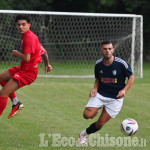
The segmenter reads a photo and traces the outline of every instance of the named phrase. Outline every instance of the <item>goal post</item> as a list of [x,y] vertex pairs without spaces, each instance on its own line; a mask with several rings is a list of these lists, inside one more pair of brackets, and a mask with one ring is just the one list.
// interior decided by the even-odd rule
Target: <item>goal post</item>
[[19,59],[11,56],[11,51],[14,49],[20,50],[21,38],[16,28],[15,21],[15,16],[18,14],[28,14],[31,19],[31,29],[38,37],[40,42],[47,51],[48,52],[50,64],[52,65],[53,69],[50,75],[44,75],[43,62],[39,66],[39,76],[52,77],[82,77],[84,78],[89,77],[93,77],[94,73],[94,69],[95,61],[101,57],[102,57],[99,51],[101,42],[105,40],[109,40],[113,42],[115,50],[115,56],[122,58],[130,64],[133,70],[135,77],[139,78],[143,78],[143,18],[141,15],[129,14],[113,14],[91,13],[82,13],[60,12],[29,11],[2,10],[0,10],[0,65],[0,70],[1,72],[12,66],[19,64]]

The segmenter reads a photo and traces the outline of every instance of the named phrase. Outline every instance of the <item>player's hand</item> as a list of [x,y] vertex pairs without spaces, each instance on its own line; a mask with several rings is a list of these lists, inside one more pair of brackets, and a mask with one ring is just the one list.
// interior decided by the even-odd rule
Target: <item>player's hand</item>
[[12,56],[17,56],[18,52],[17,50],[12,50],[12,54],[11,52]]
[[125,92],[126,94],[125,90],[121,90],[121,92],[120,90],[117,96],[117,98],[121,98],[125,97]]
[[92,89],[90,92],[89,96],[90,98],[95,96],[97,94],[97,90],[96,89]]
[[52,70],[52,66],[51,65],[47,65],[46,67],[45,65],[45,73],[47,73],[51,71]]

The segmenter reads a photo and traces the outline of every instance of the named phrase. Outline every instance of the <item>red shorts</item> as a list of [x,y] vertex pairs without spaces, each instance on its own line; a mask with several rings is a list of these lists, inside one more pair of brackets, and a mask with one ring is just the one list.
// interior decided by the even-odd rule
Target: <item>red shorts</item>
[[25,85],[29,85],[33,82],[34,82],[37,77],[38,72],[38,68],[34,68],[33,70],[22,70],[21,67],[17,66],[15,67],[9,68],[9,72],[12,77],[13,78],[18,82],[19,88],[25,86]]

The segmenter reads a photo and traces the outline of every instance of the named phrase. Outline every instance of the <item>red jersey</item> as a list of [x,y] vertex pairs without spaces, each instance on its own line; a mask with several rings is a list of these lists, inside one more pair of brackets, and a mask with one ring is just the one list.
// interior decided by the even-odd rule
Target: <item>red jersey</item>
[[44,52],[41,48],[41,44],[39,42],[38,38],[32,31],[28,30],[27,32],[22,35],[22,41],[21,45],[22,51],[23,54],[27,53],[31,53],[30,61],[29,62],[21,61],[21,69],[26,70],[30,70],[34,69],[34,66],[41,62],[42,62],[42,60],[41,55],[45,53]]

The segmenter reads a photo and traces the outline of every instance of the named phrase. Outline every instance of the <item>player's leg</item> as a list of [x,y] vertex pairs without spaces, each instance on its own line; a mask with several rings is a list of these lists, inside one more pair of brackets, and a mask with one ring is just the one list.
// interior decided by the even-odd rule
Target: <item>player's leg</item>
[[103,101],[101,101],[99,97],[101,95],[97,93],[96,96],[90,98],[89,102],[88,103],[85,107],[83,114],[83,116],[85,119],[89,119],[90,117],[90,119],[94,118],[99,111],[102,107],[103,105]]
[[[85,107],[83,114],[83,117],[86,119],[93,119],[96,115],[100,109],[99,107]],[[87,144],[86,139],[87,132],[86,129],[80,133],[80,144],[82,144],[86,145]]]
[[12,78],[8,70],[6,71],[5,71],[1,73],[0,74],[0,81],[7,81]]
[[[12,108],[12,110],[8,117],[8,118],[11,117],[18,112],[19,109],[23,107],[23,104],[20,102],[18,100],[16,96],[15,92],[13,92],[9,94],[10,99],[12,100],[12,105],[13,103]],[[10,79],[17,73],[21,70],[21,68],[17,66],[13,67],[8,69],[10,70],[4,72],[0,74],[0,82],[1,80],[4,81],[8,81]],[[18,75],[16,81],[17,81],[19,85],[19,82],[18,82],[20,79],[21,78],[18,79],[19,76],[20,78],[20,75]],[[4,78],[4,76],[6,77],[8,78]],[[19,87],[21,87],[20,84]]]
[[[96,96],[92,97],[91,98],[86,106],[84,110],[83,117],[86,119],[93,119],[99,111],[103,106],[103,101],[101,101],[99,97],[100,96],[97,92]],[[80,133],[80,143],[83,144],[87,144],[86,139],[86,135],[88,134],[86,130],[86,129]]]
[[107,112],[103,106],[103,108],[102,112],[98,120],[90,125],[86,130],[86,133],[89,134],[94,133],[101,129],[104,125],[105,123],[111,119],[111,117]]
[[92,120],[94,118],[100,109],[99,107],[87,107],[84,109],[83,116],[86,120],[87,119],[91,118]]
[[[9,94],[9,98],[10,98],[12,102],[13,104],[13,102],[17,104],[18,100],[16,96],[15,92],[13,92]],[[8,81],[0,81],[0,84],[3,88],[7,82]],[[13,101],[13,99],[14,99],[14,100]]]
[[8,98],[9,97],[6,97],[0,96],[0,117],[3,112],[7,104]]
[[[104,106],[101,114],[99,118],[94,124],[97,129],[100,130],[105,124],[107,122],[112,118],[107,112],[105,108]],[[90,134],[90,130],[87,130],[87,133]],[[94,133],[93,131],[92,133]]]
[[19,88],[17,81],[15,79],[11,78],[7,83],[0,91],[0,115],[1,115],[5,108],[6,107],[9,94],[15,91]]
[[[11,99],[12,103],[12,105],[16,105],[19,101],[17,97],[16,96],[15,92],[13,92],[9,94],[9,98]],[[0,81],[0,84],[3,88],[7,82],[8,81]]]
[[111,119],[111,117],[107,112],[103,106],[103,108],[102,112],[98,120],[90,125],[89,127],[80,133],[80,143],[82,144],[86,144],[86,136],[89,134],[94,133],[101,129],[104,125],[105,123]]
[[[1,115],[5,108],[7,104],[8,97],[4,97],[0,95],[0,115]],[[11,76],[8,70],[6,71],[5,71],[2,73],[0,73],[0,81],[6,81],[10,79],[11,77]]]
[[101,129],[104,125],[105,123],[111,119],[111,117],[107,112],[103,106],[103,108],[102,112],[98,120],[90,125],[86,130],[86,133],[89,134],[94,133]]
[[[23,104],[19,101],[18,100],[15,94],[15,92],[10,92],[13,91],[15,91],[19,88],[18,83],[14,78],[13,80],[13,78],[9,80],[4,87],[3,89],[4,91],[6,87],[7,91],[11,91],[9,92],[7,93],[11,93],[9,95],[12,100],[13,103],[11,112],[10,113],[8,116],[8,118],[13,117],[16,113],[17,115],[18,109],[19,111],[22,107],[23,109]],[[12,85],[10,84],[14,85],[14,88],[13,89],[9,89],[8,86]],[[15,87],[16,84],[16,89]]]
[[11,99],[12,103],[12,109],[9,115],[8,114],[8,118],[12,117],[17,114],[17,112],[23,108],[24,106],[18,99],[16,96],[15,92],[11,92],[13,93],[9,94],[9,98]]
[[[20,102],[16,96],[15,92],[13,92],[9,94],[9,98],[11,99],[12,103],[12,110],[8,116],[8,118],[9,118],[15,115],[18,111],[19,110],[22,108],[23,108],[23,104]],[[5,81],[0,81],[0,84],[3,88],[7,82]]]

